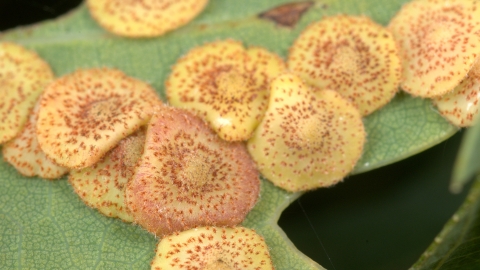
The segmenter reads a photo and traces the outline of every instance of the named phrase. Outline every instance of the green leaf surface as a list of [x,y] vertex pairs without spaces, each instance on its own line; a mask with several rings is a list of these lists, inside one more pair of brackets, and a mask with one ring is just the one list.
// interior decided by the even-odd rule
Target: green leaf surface
[[[90,17],[84,5],[63,18],[26,28],[21,28],[1,34],[0,41],[14,41],[36,51],[51,64],[54,71],[59,77],[80,68],[105,66],[119,68],[129,75],[148,81],[164,99],[164,82],[170,71],[171,65],[191,48],[209,41],[231,38],[243,41],[245,45],[260,45],[286,58],[289,46],[305,26],[327,15],[342,13],[370,16],[374,20],[385,25],[406,0],[383,1],[379,0],[314,1],[314,5],[293,28],[280,27],[269,21],[257,18],[259,14],[281,4],[295,1],[275,0],[258,1],[254,0],[211,0],[206,10],[195,20],[185,27],[161,37],[153,39],[128,39],[114,36],[101,29]],[[138,227],[105,217],[81,203],[65,179],[52,182],[35,178],[23,178],[11,167],[2,161],[0,165],[0,269],[148,269],[157,239]],[[364,154],[355,171],[361,172],[382,166],[410,156],[436,144],[447,138],[457,130],[437,114],[429,101],[411,97],[400,92],[393,101],[384,108],[365,119],[368,139]],[[284,192],[263,179],[260,200],[244,222],[245,226],[256,229],[266,240],[271,250],[272,258],[277,269],[322,269],[319,265],[300,253],[276,224],[283,209],[301,194]]]
[[459,270],[480,269],[480,176],[476,180],[466,200],[460,208],[447,223],[431,245],[411,269],[412,270],[428,270],[432,269],[439,270]]
[[480,121],[477,120],[474,126],[468,129],[463,140],[458,153],[457,158],[454,165],[454,169],[452,175],[452,180],[450,186],[450,190],[455,193],[460,193],[466,183],[474,177],[474,175],[480,172]]

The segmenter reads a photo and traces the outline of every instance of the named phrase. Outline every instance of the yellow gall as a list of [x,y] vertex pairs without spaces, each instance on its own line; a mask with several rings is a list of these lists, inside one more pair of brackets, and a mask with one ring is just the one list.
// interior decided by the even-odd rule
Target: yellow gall
[[479,1],[463,0],[418,0],[406,3],[391,21],[388,27],[392,32],[400,47],[400,56],[402,60],[402,77],[401,87],[407,92],[415,96],[430,98],[441,96],[453,90],[465,77],[474,64],[479,54],[480,34],[480,5]]
[[132,179],[128,182],[126,192],[126,202],[137,224],[160,237],[199,226],[234,226],[240,223],[255,204],[259,196],[260,186],[259,174],[243,143],[223,141],[204,123],[202,119],[184,110],[166,106],[157,111],[148,124],[144,151]]
[[259,170],[265,177],[279,187],[293,192],[331,186],[342,180],[347,174],[351,172],[362,153],[365,140],[365,131],[361,116],[355,106],[335,91],[312,89],[297,76],[292,74],[286,74],[278,77],[271,84],[270,104],[262,121],[247,144],[249,152],[256,163]]
[[109,217],[117,217],[127,222],[132,222],[134,219],[125,204],[125,191],[127,183],[133,176],[138,160],[143,153],[145,141],[145,129],[141,128],[136,132],[121,140],[115,148],[111,150],[98,162],[90,167],[79,170],[75,170],[71,171],[68,179],[75,191],[84,202],[89,206],[96,209],[101,213]]
[[299,76],[309,84],[318,88],[335,90],[354,104],[363,116],[370,114],[388,103],[397,92],[401,77],[401,67],[398,49],[392,34],[382,26],[375,23],[367,17],[359,16],[339,15],[325,18],[308,26],[295,41],[290,49],[288,57],[288,66],[291,71]]
[[233,269],[258,270],[273,270],[274,268],[269,252],[269,248],[266,244],[264,238],[251,229],[240,227],[229,228],[221,227],[201,227],[166,236],[158,243],[155,256],[151,263],[151,270],[180,270],[184,269],[227,270]]
[[92,17],[105,29],[117,35],[129,37],[153,37],[162,35],[186,24],[195,18],[208,4],[208,0],[87,0],[87,6]]
[[143,125],[147,123],[153,113],[153,107],[161,103],[154,89],[147,84],[139,80],[128,76],[119,70],[102,68],[80,70],[57,79],[49,84],[41,98],[38,119],[36,128],[37,138],[40,146],[47,156],[59,165],[74,169],[80,169],[88,167],[95,163],[121,140],[137,130]]
[[70,170],[58,165],[49,159],[47,157],[41,149],[37,141],[36,128],[39,106],[39,102],[37,102],[26,124],[21,132],[16,137],[5,144],[2,149],[3,156],[5,160],[16,168],[19,173],[26,176],[37,176],[48,179],[56,179],[66,174]]
[[213,130],[223,139],[229,141],[243,141],[249,138],[261,119],[268,104],[269,95],[268,86],[271,80],[280,74],[286,72],[286,66],[280,57],[260,47],[252,47],[245,49],[241,43],[233,40],[227,40],[209,43],[191,50],[175,64],[166,83],[166,92],[168,100],[173,106],[189,110],[204,118]]
[[14,138],[23,128],[38,98],[48,83],[54,79],[53,73],[49,65],[34,52],[26,49],[19,45],[3,41],[0,45],[0,92],[1,96],[0,101],[0,145]]
[[440,114],[446,118],[452,124],[459,127],[468,127],[473,125],[478,117],[480,104],[479,102],[480,98],[480,62],[478,61],[468,73],[467,77],[462,80],[459,85],[454,88],[454,90],[442,96],[438,97],[432,99],[434,104],[436,105]]

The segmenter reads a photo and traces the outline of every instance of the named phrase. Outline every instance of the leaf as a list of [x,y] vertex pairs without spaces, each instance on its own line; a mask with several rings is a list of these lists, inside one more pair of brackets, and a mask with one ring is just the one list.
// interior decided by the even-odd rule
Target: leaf
[[[50,63],[58,76],[72,72],[79,68],[105,66],[118,68],[130,75],[148,81],[165,98],[163,82],[170,72],[170,66],[191,48],[209,41],[230,38],[241,40],[247,45],[263,46],[285,57],[291,43],[306,25],[325,16],[341,13],[367,15],[384,26],[406,0],[398,0],[385,2],[380,0],[316,1],[293,28],[280,27],[270,20],[260,19],[258,15],[284,3],[300,1],[276,0],[255,1],[212,0],[206,10],[192,23],[176,31],[155,39],[126,39],[108,34],[93,21],[84,5],[63,18],[26,28],[21,28],[2,34],[0,40],[14,41],[36,51]],[[21,176],[5,162],[0,162],[0,262],[0,269],[56,269],[63,268],[94,269],[147,269],[153,256],[156,239],[138,227],[105,217],[81,203],[65,179],[52,182],[35,178],[30,179]],[[400,160],[423,150],[447,138],[457,130],[440,117],[432,108],[430,101],[416,98],[400,93],[389,105],[365,119],[368,139],[364,155],[356,168],[356,172],[363,172]],[[277,221],[283,209],[302,194],[286,192],[263,180],[260,200],[244,222],[245,226],[255,229],[265,237],[277,269],[317,269],[321,267],[298,251],[278,226]]]
[[425,270],[434,269],[438,270],[467,269],[479,269],[480,267],[480,180],[478,176],[466,200],[460,208],[447,223],[435,240],[410,270]]
[[480,124],[477,120],[475,125],[467,130],[459,150],[454,166],[451,184],[450,185],[450,190],[455,193],[460,193],[463,187],[476,173],[480,172]]
[[354,173],[359,173],[374,169],[403,159],[427,149],[453,135],[457,129],[444,121],[438,114],[436,114],[429,101],[412,97],[404,93],[399,93],[388,105],[379,111],[374,113],[365,119],[364,123],[367,131],[367,143],[362,157],[357,164]]

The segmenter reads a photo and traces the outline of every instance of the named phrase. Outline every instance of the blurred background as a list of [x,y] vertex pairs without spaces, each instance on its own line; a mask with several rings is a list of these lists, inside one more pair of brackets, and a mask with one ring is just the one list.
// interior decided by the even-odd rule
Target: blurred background
[[469,186],[460,194],[451,194],[448,189],[453,164],[464,132],[459,132],[448,140],[428,150],[402,161],[365,173],[348,177],[341,183],[333,187],[306,193],[284,211],[280,219],[279,223],[296,246],[307,255],[328,269],[407,269],[412,266],[433,240],[463,201]]
[[21,25],[28,25],[39,21],[57,17],[79,5],[83,1],[79,0],[0,0],[0,30],[3,30]]
[[[448,185],[454,160],[463,134],[461,131],[448,140],[424,152],[400,162],[369,172],[349,177],[335,187],[308,192],[284,211],[279,221],[280,225],[298,248],[307,255],[328,269],[408,269],[430,244],[446,222],[460,205],[465,197],[467,189],[460,195],[449,194]],[[31,24],[43,20],[56,17],[79,5],[81,0],[0,0],[0,30]]]

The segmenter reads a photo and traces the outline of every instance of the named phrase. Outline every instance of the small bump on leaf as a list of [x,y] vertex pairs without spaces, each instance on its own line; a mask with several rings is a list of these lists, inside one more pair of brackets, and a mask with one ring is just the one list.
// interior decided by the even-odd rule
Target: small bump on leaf
[[307,2],[290,3],[284,4],[259,14],[259,18],[269,20],[280,26],[292,28],[295,26],[300,19],[302,15],[306,12],[314,5],[314,1],[305,1]]

